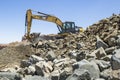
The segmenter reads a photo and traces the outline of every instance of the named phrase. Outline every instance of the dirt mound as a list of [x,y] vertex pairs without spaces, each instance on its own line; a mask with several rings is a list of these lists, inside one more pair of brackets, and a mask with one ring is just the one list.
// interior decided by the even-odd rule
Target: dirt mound
[[9,46],[0,50],[0,68],[4,68],[7,67],[17,64],[18,65],[22,59],[26,59],[27,57],[28,56],[32,54],[32,50],[31,50],[30,46],[18,45],[20,46],[10,46],[9,44]]

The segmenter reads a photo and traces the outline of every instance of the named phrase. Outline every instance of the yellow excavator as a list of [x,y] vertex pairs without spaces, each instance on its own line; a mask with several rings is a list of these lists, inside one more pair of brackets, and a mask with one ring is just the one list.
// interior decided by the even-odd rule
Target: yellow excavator
[[35,11],[39,14],[36,15],[32,14],[32,10],[30,9],[28,9],[26,13],[25,27],[26,26],[27,27],[26,38],[29,39],[30,39],[31,36],[30,35],[31,30],[32,20],[35,19],[42,20],[55,23],[57,26],[60,34],[63,33],[61,34],[70,33],[83,32],[83,28],[82,27],[78,27],[74,25],[76,24],[73,22],[68,21],[64,22],[61,21],[58,17],[47,14],[40,12]]

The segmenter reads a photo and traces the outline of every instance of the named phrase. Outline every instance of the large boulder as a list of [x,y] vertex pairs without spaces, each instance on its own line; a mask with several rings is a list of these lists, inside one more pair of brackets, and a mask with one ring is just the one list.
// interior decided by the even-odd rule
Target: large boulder
[[114,54],[111,58],[111,65],[113,70],[115,70],[120,69],[120,49],[116,49],[113,53]]
[[73,74],[69,76],[66,80],[91,80],[91,78],[90,74],[88,70],[82,69],[78,68],[80,69],[76,69]]
[[3,80],[21,80],[22,78],[18,73],[6,72],[0,72],[0,79]]
[[73,64],[73,68],[74,70],[77,69],[83,69],[88,70],[92,79],[94,79],[99,78],[99,74],[100,72],[98,67],[96,63],[94,62],[90,62],[84,59],[84,60],[77,62]]

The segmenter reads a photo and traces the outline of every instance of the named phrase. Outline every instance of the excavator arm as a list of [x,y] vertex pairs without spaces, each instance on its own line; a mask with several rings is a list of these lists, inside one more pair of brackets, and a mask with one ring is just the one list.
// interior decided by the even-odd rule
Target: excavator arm
[[30,34],[32,22],[32,19],[44,20],[45,21],[52,22],[56,24],[57,24],[59,31],[61,32],[62,27],[63,25],[62,21],[58,18],[54,16],[50,15],[44,13],[38,12],[39,15],[36,15],[32,14],[32,10],[28,9],[30,10],[27,10],[26,15],[26,19],[25,26],[27,26],[27,30],[26,37],[29,38],[30,38]]

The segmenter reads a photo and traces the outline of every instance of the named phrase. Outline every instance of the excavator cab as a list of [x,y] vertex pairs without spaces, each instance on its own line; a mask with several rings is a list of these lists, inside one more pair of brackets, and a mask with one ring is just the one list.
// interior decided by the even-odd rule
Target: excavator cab
[[68,32],[74,33],[80,31],[76,29],[78,28],[76,27],[74,22],[67,22],[69,21],[65,22],[64,21],[61,33],[70,33]]
[[75,23],[73,22],[66,22],[62,24],[64,25],[63,26],[64,30],[63,31],[68,33],[69,32],[74,32],[75,30]]

